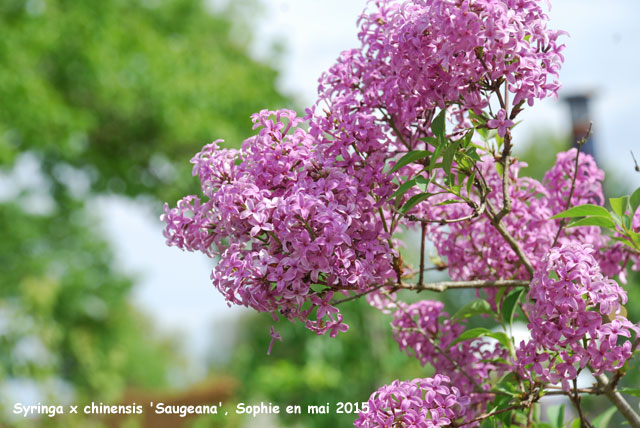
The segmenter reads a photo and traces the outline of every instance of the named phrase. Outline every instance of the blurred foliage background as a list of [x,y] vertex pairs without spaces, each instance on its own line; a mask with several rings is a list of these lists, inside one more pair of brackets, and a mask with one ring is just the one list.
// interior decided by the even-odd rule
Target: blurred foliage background
[[[178,390],[172,380],[181,375],[186,359],[172,337],[156,330],[149,318],[129,302],[135,280],[114,268],[114,255],[89,208],[93,197],[104,194],[151,198],[160,210],[162,203],[198,191],[187,160],[215,135],[236,145],[251,134],[249,114],[264,108],[294,107],[289,99],[275,90],[276,70],[251,59],[246,52],[251,38],[250,25],[230,9],[215,14],[198,0],[0,0],[0,321],[0,426],[24,427],[161,426],[162,422],[133,418],[118,420],[69,417],[18,419],[12,416],[11,391],[35,390],[41,403],[119,402],[162,394],[177,403],[217,402],[223,396],[232,408],[236,402],[272,402],[283,407],[289,404],[309,405],[331,403],[331,414],[260,419],[216,416],[166,422],[170,426],[279,426],[327,427],[351,425],[356,415],[335,413],[337,402],[364,402],[373,390],[392,379],[430,376],[431,371],[400,352],[390,336],[389,318],[368,308],[365,302],[350,302],[342,308],[352,329],[337,339],[311,335],[301,324],[278,323],[284,341],[276,343],[271,357],[265,355],[270,339],[264,327],[270,317],[252,314],[233,328],[235,345],[228,360],[210,365],[214,387]],[[538,177],[554,162],[554,152],[531,144],[522,157],[530,162],[528,173]],[[450,314],[472,297],[472,293],[443,295]],[[640,318],[640,287],[633,285],[628,310],[634,319]],[[554,148],[561,149],[567,141],[555,140]]]
[[0,7],[0,161],[1,168],[0,233],[0,424],[15,426],[89,426],[79,418],[46,418],[18,421],[10,417],[9,389],[24,396],[25,390],[35,390],[42,403],[100,401],[117,403],[128,389],[170,387],[169,378],[184,362],[172,340],[157,333],[148,319],[128,302],[134,281],[113,268],[114,257],[87,205],[96,194],[156,197],[159,211],[161,201],[174,201],[181,195],[196,192],[197,184],[191,177],[188,159],[214,135],[224,135],[228,141],[240,142],[251,133],[249,115],[259,109],[289,104],[275,89],[276,71],[247,57],[245,40],[230,37],[231,26],[236,24],[232,9],[215,16],[198,0],[1,0]]

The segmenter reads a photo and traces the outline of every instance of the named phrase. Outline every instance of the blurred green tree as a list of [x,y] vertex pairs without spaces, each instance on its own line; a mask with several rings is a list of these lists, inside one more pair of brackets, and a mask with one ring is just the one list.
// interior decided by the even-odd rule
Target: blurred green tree
[[[113,255],[86,209],[95,194],[112,193],[174,201],[179,194],[192,193],[197,182],[190,180],[188,158],[215,135],[238,145],[251,131],[249,115],[263,106],[288,106],[288,101],[275,90],[276,71],[247,57],[247,36],[240,40],[231,37],[233,15],[214,15],[201,0],[2,0],[0,8],[0,224],[0,388],[16,380],[31,380],[42,385],[52,379],[69,387],[75,400],[116,400],[125,387],[154,387],[167,384],[167,370],[178,358],[170,343],[153,336],[151,324],[127,302],[134,281],[113,269]],[[20,185],[17,175],[37,175],[29,186]],[[35,171],[22,168],[26,158],[36,163]],[[40,421],[50,427],[59,418],[46,418]],[[8,423],[3,410],[0,423]],[[33,419],[24,423],[34,427]]]
[[261,108],[286,106],[287,102],[275,89],[276,72],[267,66],[256,63],[247,56],[246,42],[236,42],[228,36],[233,26],[227,17],[210,14],[201,0],[101,0],[87,1],[65,0],[7,0],[0,3],[0,99],[0,164],[10,164],[24,150],[36,152],[42,161],[44,173],[51,179],[55,188],[62,184],[54,167],[64,164],[87,171],[94,190],[138,195],[143,192],[171,200],[187,189],[189,163],[184,162],[205,143],[218,135],[237,145],[251,132],[249,115]]

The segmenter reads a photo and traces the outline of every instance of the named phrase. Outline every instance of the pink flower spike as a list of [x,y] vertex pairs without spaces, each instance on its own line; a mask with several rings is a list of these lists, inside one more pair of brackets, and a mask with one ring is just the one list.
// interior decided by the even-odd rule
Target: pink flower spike
[[487,122],[487,126],[493,129],[498,128],[498,133],[500,137],[504,137],[506,133],[507,128],[509,128],[514,125],[514,122],[506,118],[506,111],[502,108],[498,113],[495,119],[490,120]]

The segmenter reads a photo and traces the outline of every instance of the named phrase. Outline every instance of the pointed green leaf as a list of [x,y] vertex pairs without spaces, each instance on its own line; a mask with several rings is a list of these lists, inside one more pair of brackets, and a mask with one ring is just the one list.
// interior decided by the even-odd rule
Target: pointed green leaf
[[416,179],[411,179],[413,180],[409,180],[398,187],[398,189],[390,196],[388,200],[391,200],[395,198],[403,195],[416,184]]
[[608,217],[598,216],[594,216],[590,217],[586,217],[581,219],[573,220],[568,224],[568,227],[589,226],[596,226],[614,229],[616,228],[616,226],[612,219]]
[[554,428],[563,428],[564,424],[564,412],[565,404],[559,405],[550,406],[547,410],[547,416],[550,422]]
[[438,114],[432,121],[431,125],[431,129],[434,135],[439,138],[445,138],[445,129],[446,109],[442,109]]
[[609,198],[609,202],[613,210],[618,216],[622,216],[626,213],[629,201],[629,197],[627,196],[622,196],[624,197],[614,198]]
[[411,151],[405,154],[393,167],[389,172],[390,173],[396,172],[401,168],[411,163],[429,156],[431,152],[424,150],[418,150],[414,151]]
[[497,428],[497,423],[493,417],[492,417],[485,419],[482,423],[481,428]]
[[446,200],[435,205],[437,206],[441,206],[453,204],[460,203],[464,203],[464,201],[449,199],[450,200]]
[[475,147],[469,147],[465,152],[466,155],[473,160],[478,161],[480,161],[480,157],[477,153],[477,148]]
[[493,314],[491,307],[486,300],[474,300],[466,305],[456,312],[453,318],[456,319],[464,319],[476,315],[484,314],[491,315]]
[[614,406],[612,406],[603,413],[602,413],[592,421],[593,428],[607,428],[611,419],[618,409]]
[[517,305],[520,299],[524,292],[524,288],[518,286],[518,288],[509,292],[505,298],[502,307],[502,317],[505,323],[510,326],[512,325],[513,317]]
[[630,196],[629,203],[631,208],[631,212],[632,216],[637,210],[639,206],[640,208],[640,187],[633,192],[634,193]]
[[503,345],[505,349],[510,349],[511,347],[511,342],[508,336],[503,332],[493,332],[485,335],[483,336],[492,338],[498,340],[499,343]]
[[439,158],[442,151],[447,145],[447,141],[445,139],[442,143],[437,146],[432,157],[431,156],[431,161],[428,167],[428,171],[430,172],[435,168],[442,167],[442,163],[436,163],[437,159]]
[[624,387],[619,389],[620,392],[625,394],[632,395],[638,397],[640,397],[640,389],[636,388],[628,388]]
[[471,142],[472,139],[474,134],[474,130],[472,128],[471,130],[467,132],[464,136],[461,141],[462,142],[462,146],[463,148],[467,148]]
[[449,145],[446,150],[443,156],[443,168],[446,174],[450,179],[451,171],[452,164],[454,156],[460,144],[460,141],[456,141]]
[[474,112],[473,111],[469,111],[469,118],[481,124],[483,124],[487,122],[487,119],[482,115],[477,114]]
[[463,341],[484,336],[493,332],[485,328],[473,328],[465,331],[453,341],[450,345],[450,347],[455,345]]
[[433,179],[433,177],[431,178],[427,178],[423,176],[417,176],[415,180],[418,185],[418,187],[421,191],[426,192],[427,190],[428,185],[430,184]]
[[475,181],[476,172],[472,172],[474,173],[467,179],[466,187],[469,199],[471,197],[472,191],[473,186]]
[[406,213],[412,208],[429,197],[433,195],[429,193],[420,193],[422,194],[415,195],[408,200],[401,209],[401,212]]
[[567,210],[557,214],[550,218],[553,218],[551,219],[564,218],[582,217],[589,216],[598,216],[607,217],[611,218],[611,214],[604,207],[596,205],[588,204],[579,206],[573,207]]
[[611,239],[622,243],[626,245],[635,250],[637,249],[634,246],[628,239],[621,237],[612,236]]

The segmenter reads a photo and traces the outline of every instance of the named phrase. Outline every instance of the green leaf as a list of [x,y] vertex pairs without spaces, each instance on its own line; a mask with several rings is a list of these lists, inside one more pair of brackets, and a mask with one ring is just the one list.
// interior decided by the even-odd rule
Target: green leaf
[[432,121],[431,125],[431,129],[433,133],[436,137],[444,139],[445,135],[445,129],[446,109],[442,109],[438,114]]
[[622,217],[625,213],[626,213],[629,201],[629,197],[627,196],[622,196],[624,197],[614,198],[609,198],[609,202],[612,208],[615,213]]
[[455,319],[464,319],[476,315],[484,314],[491,315],[493,314],[491,307],[486,300],[474,300],[463,307],[456,312],[453,317]]
[[631,213],[633,216],[637,210],[639,206],[640,208],[640,187],[633,192],[633,193],[630,197],[629,202],[631,209]]
[[472,128],[471,130],[467,132],[461,140],[462,146],[463,148],[467,148],[469,145],[472,139],[474,134],[474,130]]
[[440,143],[440,141],[437,137],[433,137],[427,136],[420,139],[420,140],[435,147]]
[[468,197],[471,197],[472,190],[475,180],[476,172],[472,172],[474,173],[467,179],[466,187],[468,195]]
[[422,150],[418,150],[414,151],[411,151],[405,154],[393,167],[389,172],[390,173],[396,172],[401,168],[411,163],[424,158],[430,155],[431,153],[430,151]]
[[477,148],[475,147],[469,147],[465,152],[466,155],[472,159],[476,161],[480,161],[480,157],[477,152]]
[[587,217],[569,222],[568,227],[589,226],[598,226],[616,230],[616,225],[610,217],[596,216]]
[[407,213],[408,211],[419,203],[425,200],[429,197],[433,195],[429,193],[420,193],[422,194],[415,195],[409,199],[401,209],[402,213]]
[[628,388],[624,387],[619,389],[620,392],[625,394],[632,395],[638,397],[640,397],[640,389],[636,388]]
[[481,428],[497,428],[497,425],[495,420],[494,417],[492,417],[485,419],[482,423]]
[[390,196],[388,200],[391,200],[395,198],[403,195],[416,184],[416,179],[411,179],[413,180],[409,180],[398,187],[398,189]]
[[554,428],[563,428],[564,424],[564,412],[565,404],[561,405],[551,406],[547,409],[547,416],[550,422]]
[[489,337],[495,339],[507,349],[511,349],[511,342],[508,336],[503,332],[492,332],[482,336]]
[[449,345],[450,347],[455,345],[463,341],[484,336],[493,332],[485,328],[473,328],[465,331]]
[[629,240],[623,237],[620,237],[612,236],[611,239],[622,243],[635,250],[637,250],[631,242],[629,242]]
[[452,199],[449,199],[436,204],[436,206],[441,206],[454,204],[459,203],[464,203],[464,201]]
[[607,428],[610,421],[614,414],[616,413],[617,409],[615,406],[612,406],[603,413],[602,413],[592,421],[592,425],[596,428]]
[[483,124],[487,122],[487,120],[483,115],[479,115],[474,112],[470,110],[469,112],[469,116],[472,120],[476,121],[481,124]]
[[520,299],[524,292],[524,288],[520,287],[511,291],[505,298],[502,307],[502,317],[504,321],[507,325],[511,326],[513,321],[513,316],[515,312],[516,307]]
[[436,162],[437,160],[440,156],[440,154],[445,146],[447,145],[447,141],[445,139],[442,143],[437,146],[431,159],[431,161],[428,166],[428,171],[431,172],[434,168],[441,167],[443,167],[441,163],[437,164]]
[[428,185],[430,184],[433,179],[433,177],[428,179],[426,177],[422,176],[417,176],[415,180],[418,185],[418,187],[421,191],[426,192],[427,190]]
[[443,156],[443,169],[451,182],[451,169],[454,156],[461,142],[462,141],[456,141],[449,145],[446,150]]
[[563,218],[569,218],[591,216],[598,216],[607,217],[611,218],[611,214],[604,207],[596,205],[590,204],[587,204],[579,206],[573,207],[567,210],[557,214],[552,217],[552,219]]

